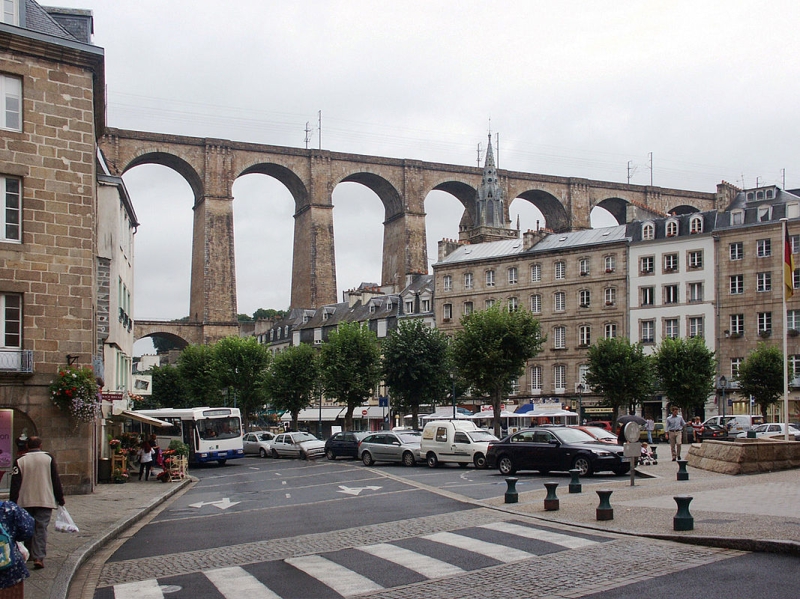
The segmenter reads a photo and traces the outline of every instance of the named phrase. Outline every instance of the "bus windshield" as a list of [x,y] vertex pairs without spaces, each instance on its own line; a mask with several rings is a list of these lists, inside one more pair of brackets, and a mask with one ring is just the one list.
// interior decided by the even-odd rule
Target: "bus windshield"
[[240,421],[238,417],[230,417],[226,418],[215,418],[199,419],[196,421],[197,429],[201,439],[205,440],[214,439],[227,439],[239,437],[241,435],[240,428]]

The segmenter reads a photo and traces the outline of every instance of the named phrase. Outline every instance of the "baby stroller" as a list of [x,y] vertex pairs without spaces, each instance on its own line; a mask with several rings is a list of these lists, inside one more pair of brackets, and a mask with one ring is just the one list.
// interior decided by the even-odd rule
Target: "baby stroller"
[[642,443],[640,458],[639,456],[638,460],[637,465],[647,466],[652,465],[657,465],[657,458],[649,444],[645,442]]

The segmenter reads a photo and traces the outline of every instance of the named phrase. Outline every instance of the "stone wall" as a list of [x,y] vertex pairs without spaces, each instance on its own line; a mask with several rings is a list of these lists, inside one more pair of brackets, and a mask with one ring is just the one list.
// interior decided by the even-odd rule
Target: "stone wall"
[[767,472],[796,468],[800,468],[800,442],[769,439],[742,439],[734,441],[706,441],[700,444],[692,444],[687,457],[688,465],[697,468],[727,474],[743,474]]

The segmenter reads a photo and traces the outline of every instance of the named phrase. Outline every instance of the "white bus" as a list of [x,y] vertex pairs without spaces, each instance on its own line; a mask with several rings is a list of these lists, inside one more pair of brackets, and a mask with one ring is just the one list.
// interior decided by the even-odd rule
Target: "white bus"
[[221,466],[229,459],[244,457],[242,425],[239,408],[198,407],[181,409],[169,408],[136,411],[136,413],[172,423],[173,427],[158,427],[154,430],[161,450],[168,449],[170,441],[177,439],[187,444],[190,448],[189,463],[204,463],[216,460]]

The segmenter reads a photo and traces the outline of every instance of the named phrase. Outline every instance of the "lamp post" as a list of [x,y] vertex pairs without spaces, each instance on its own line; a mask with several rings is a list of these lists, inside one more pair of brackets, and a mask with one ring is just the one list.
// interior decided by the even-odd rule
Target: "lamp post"
[[722,393],[721,404],[721,416],[725,417],[726,399],[725,395],[727,384],[727,378],[723,375],[719,377],[719,385],[721,389]]
[[451,394],[452,398],[453,418],[455,421],[456,417],[456,405],[455,382],[455,374],[451,372],[450,375],[452,386],[452,390]]
[[583,423],[582,410],[582,394],[584,390],[584,386],[581,382],[577,385],[578,399],[578,409],[579,423]]

